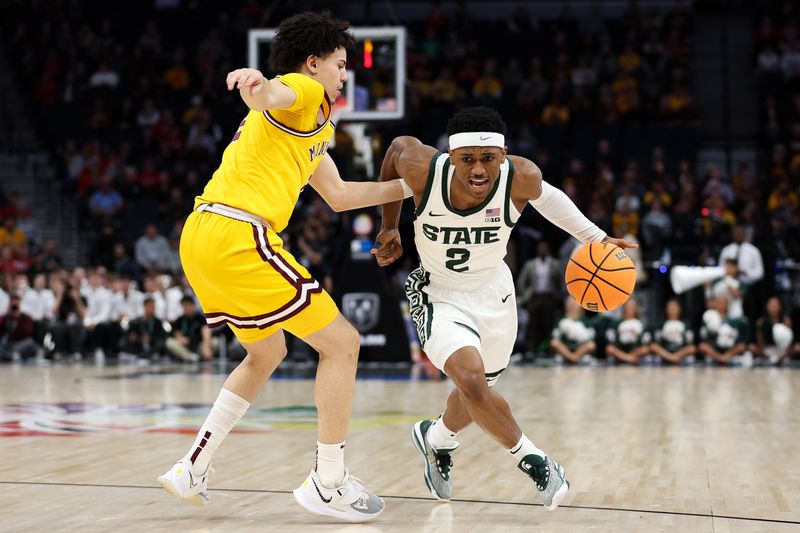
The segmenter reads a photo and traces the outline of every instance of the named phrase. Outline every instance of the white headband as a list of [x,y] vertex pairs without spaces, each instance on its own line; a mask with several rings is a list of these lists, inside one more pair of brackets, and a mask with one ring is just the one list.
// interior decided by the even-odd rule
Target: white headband
[[454,134],[449,136],[449,149],[455,149],[463,147],[484,146],[504,148],[505,144],[504,135],[494,132],[465,132]]

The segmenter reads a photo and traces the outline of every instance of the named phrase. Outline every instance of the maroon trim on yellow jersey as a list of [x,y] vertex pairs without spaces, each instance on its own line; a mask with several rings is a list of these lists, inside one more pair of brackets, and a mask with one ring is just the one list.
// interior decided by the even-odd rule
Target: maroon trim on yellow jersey
[[240,124],[238,128],[231,141],[232,142],[237,141],[240,137],[242,131],[246,121],[246,119],[243,119]]
[[265,110],[264,115],[271,124],[285,132],[300,137],[311,137],[322,131],[329,122],[329,116],[323,124],[312,130],[308,131],[300,131],[283,124],[270,114],[269,111]]
[[324,118],[325,116],[326,121],[330,119],[332,108],[332,103],[329,98],[326,92],[323,91],[324,101],[319,105],[322,110]]

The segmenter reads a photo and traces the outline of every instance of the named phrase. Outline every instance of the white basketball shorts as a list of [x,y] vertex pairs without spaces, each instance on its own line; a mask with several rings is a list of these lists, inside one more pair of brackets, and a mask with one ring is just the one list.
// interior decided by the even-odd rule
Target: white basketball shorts
[[473,347],[480,353],[489,385],[493,385],[500,374],[508,365],[517,334],[517,317],[516,300],[513,279],[507,265],[503,262],[496,275],[476,290],[459,290],[442,287],[430,282],[429,275],[421,266],[413,271],[406,281],[405,290],[410,306],[411,317],[415,324],[422,348],[434,365],[443,372],[447,359],[458,349],[469,346]]

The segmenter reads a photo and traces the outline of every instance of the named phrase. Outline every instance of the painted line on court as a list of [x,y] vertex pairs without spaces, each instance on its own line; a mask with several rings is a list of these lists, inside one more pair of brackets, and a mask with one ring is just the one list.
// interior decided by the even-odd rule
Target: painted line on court
[[[684,516],[746,521],[800,525],[800,521],[741,516],[721,515],[710,513],[698,513],[675,511],[665,511],[644,509],[604,507],[573,505],[560,505],[558,509],[573,509],[655,514],[677,516]],[[113,488],[146,489],[164,490],[159,486],[148,486],[105,484],[49,482],[0,481],[0,485],[24,485],[78,487]],[[543,504],[524,502],[513,502],[486,500],[462,499],[451,499],[450,503],[473,503],[497,505],[507,505],[531,507],[543,507]],[[290,495],[291,491],[256,489],[214,488],[214,492],[229,492],[275,494]],[[436,503],[436,501],[429,497],[380,495],[385,499],[392,499],[422,501]]]

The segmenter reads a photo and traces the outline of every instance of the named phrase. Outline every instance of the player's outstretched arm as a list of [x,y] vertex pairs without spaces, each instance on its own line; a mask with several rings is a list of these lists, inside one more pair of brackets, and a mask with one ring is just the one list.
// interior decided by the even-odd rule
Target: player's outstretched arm
[[266,79],[259,70],[248,68],[242,68],[230,72],[227,76],[226,81],[228,90],[239,89],[241,97],[250,109],[262,112],[269,109],[284,109],[293,105],[297,97],[295,91],[282,83]]
[[350,182],[342,180],[337,168],[330,155],[326,153],[309,181],[310,185],[314,188],[333,210],[338,212],[377,205],[389,202],[400,201],[407,195],[399,179],[388,182]]
[[[402,136],[394,139],[388,149],[381,166],[380,176],[381,181],[387,181],[403,179],[413,194],[415,205],[419,201],[424,191],[427,179],[427,171],[431,160],[436,152],[434,148],[423,144],[419,139],[409,136]],[[380,266],[385,266],[392,263],[402,256],[403,252],[398,226],[403,201],[382,204],[382,214],[381,229],[376,238],[376,245],[371,251]]]
[[623,248],[637,248],[637,244],[621,239],[612,238],[587,218],[564,192],[544,181],[540,170],[532,161],[519,157],[513,157],[513,162],[517,170],[512,188],[512,201],[517,205],[529,203],[548,220],[583,243],[592,242],[607,242]]

